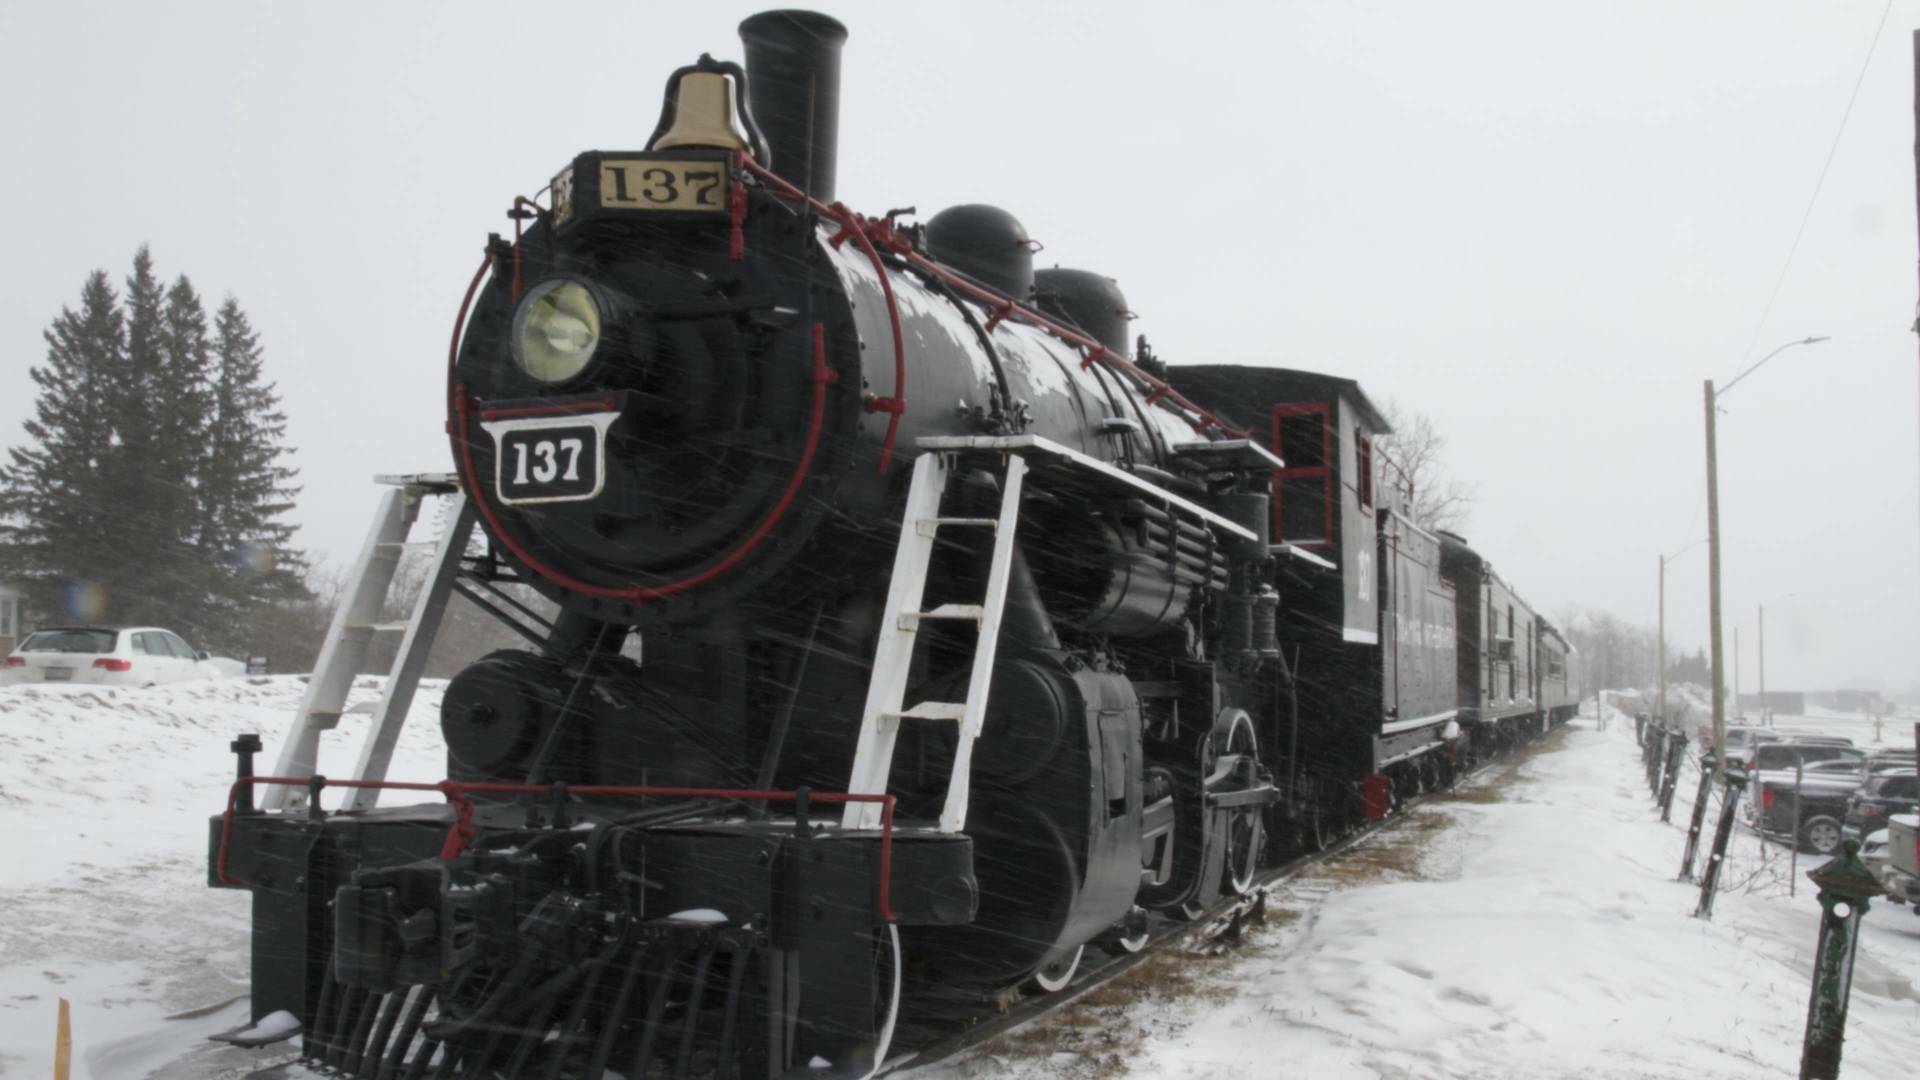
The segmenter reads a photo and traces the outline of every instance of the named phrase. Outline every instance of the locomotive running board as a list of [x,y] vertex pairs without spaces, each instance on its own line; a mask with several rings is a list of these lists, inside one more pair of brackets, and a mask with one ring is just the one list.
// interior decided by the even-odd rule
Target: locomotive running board
[[[475,511],[450,474],[376,476],[375,480],[389,487],[382,494],[372,527],[352,569],[273,776],[310,777],[317,771],[320,736],[338,725],[355,678],[364,672],[374,640],[384,635],[400,634],[399,644],[350,779],[383,781],[475,524]],[[411,551],[433,549],[428,575],[403,622],[378,622],[404,555]],[[437,495],[449,499],[445,528],[437,541],[408,543],[407,538],[426,500]],[[304,809],[308,792],[289,786],[268,785],[262,797],[265,810]],[[345,808],[371,810],[379,793],[374,789],[354,789]]]
[[1043,437],[1032,435],[1011,436],[945,436],[920,438],[915,443],[921,449],[948,453],[994,451],[1013,456],[1028,452],[1040,458],[1050,458],[1101,479],[1133,489],[1136,493],[1162,503],[1171,509],[1198,519],[1215,528],[1245,540],[1256,540],[1257,536],[1249,529],[1167,489],[1106,462]]

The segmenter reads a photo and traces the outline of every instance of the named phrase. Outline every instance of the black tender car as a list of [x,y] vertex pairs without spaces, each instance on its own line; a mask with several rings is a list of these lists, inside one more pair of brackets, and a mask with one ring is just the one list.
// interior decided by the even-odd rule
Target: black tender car
[[1845,835],[1858,838],[1886,827],[1888,819],[1892,814],[1913,813],[1920,808],[1920,774],[1910,771],[1878,773],[1870,776],[1850,801],[1843,824]]

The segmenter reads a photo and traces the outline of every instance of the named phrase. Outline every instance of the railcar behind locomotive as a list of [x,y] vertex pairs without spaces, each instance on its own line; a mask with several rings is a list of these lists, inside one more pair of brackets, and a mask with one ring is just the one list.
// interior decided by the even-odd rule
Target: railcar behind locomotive
[[[537,588],[562,612],[527,649],[482,657],[452,680],[442,706],[446,804],[321,810],[310,739],[289,741],[258,810],[245,780],[210,838],[213,883],[254,893],[253,1010],[300,1017],[306,1058],[356,1075],[521,1076],[870,1074],[885,1058],[901,1015],[1066,986],[1086,951],[1136,951],[1157,922],[1197,918],[1254,887],[1261,870],[1451,778],[1466,755],[1562,717],[1566,646],[1512,594],[1466,546],[1405,519],[1375,446],[1388,426],[1355,382],[1296,370],[1165,366],[1131,332],[1119,286],[1096,272],[1035,269],[1025,228],[997,207],[956,206],[915,227],[896,214],[868,219],[835,202],[840,23],[786,10],[743,22],[744,66],[703,57],[668,78],[660,124],[639,149],[583,152],[535,199],[514,200],[515,239],[493,238],[461,312],[449,360],[447,428],[460,485],[488,540],[466,577]],[[370,751],[353,783],[382,784],[384,756]]]

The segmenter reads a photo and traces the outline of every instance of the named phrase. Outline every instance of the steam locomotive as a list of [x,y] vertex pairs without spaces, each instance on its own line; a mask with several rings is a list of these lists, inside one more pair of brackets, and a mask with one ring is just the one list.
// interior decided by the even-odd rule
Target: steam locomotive
[[212,824],[213,883],[254,892],[253,1009],[299,1017],[307,1066],[363,1077],[870,1074],[884,1061],[902,1013],[1065,987],[1087,950],[1138,951],[1160,921],[1198,918],[1254,887],[1260,873],[1572,714],[1571,649],[1463,540],[1409,522],[1384,452],[1387,422],[1354,381],[1291,369],[1164,365],[1130,332],[1127,300],[1102,274],[1033,267],[1033,245],[1015,216],[987,205],[869,219],[834,201],[841,24],[820,14],[778,10],[744,21],[745,65],[703,57],[668,78],[660,123],[642,150],[581,153],[533,200],[515,200],[516,238],[494,238],[461,312],[449,360],[448,431],[460,485],[488,539],[472,574],[537,589],[562,612],[531,649],[481,657],[449,683],[442,710],[448,779],[421,786],[447,801],[367,810],[257,811],[245,797]]

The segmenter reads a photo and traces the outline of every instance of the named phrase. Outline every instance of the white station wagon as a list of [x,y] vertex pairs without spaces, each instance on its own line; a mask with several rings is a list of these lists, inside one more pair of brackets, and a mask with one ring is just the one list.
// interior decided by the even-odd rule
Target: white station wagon
[[209,654],[195,650],[174,632],[154,627],[87,626],[45,627],[28,636],[0,665],[0,685],[31,683],[66,683],[134,687],[145,687],[188,680],[218,677],[218,669],[205,662]]

